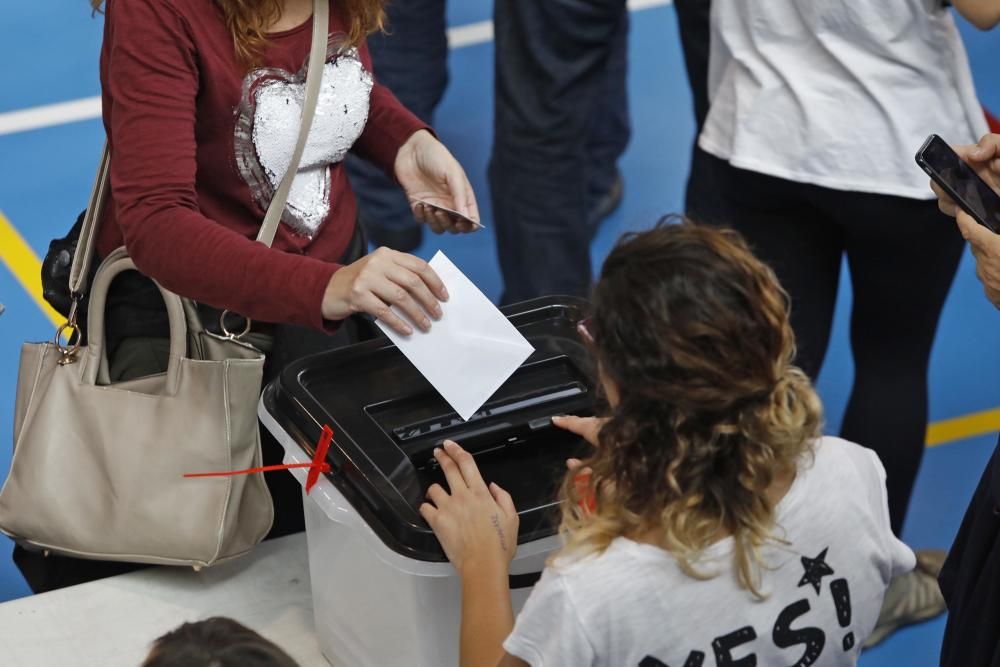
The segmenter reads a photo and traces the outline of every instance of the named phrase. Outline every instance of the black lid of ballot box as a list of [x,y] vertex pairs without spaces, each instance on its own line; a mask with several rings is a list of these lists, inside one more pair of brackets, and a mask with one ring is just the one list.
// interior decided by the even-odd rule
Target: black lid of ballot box
[[549,297],[504,307],[503,312],[536,350],[472,418],[464,423],[441,396],[391,342],[383,338],[308,357],[287,367],[264,393],[264,405],[273,418],[312,457],[323,426],[328,424],[335,434],[326,459],[332,470],[326,475],[390,549],[408,557],[426,561],[446,561],[445,553],[418,511],[429,485],[445,480],[432,459],[433,448],[445,439],[453,439],[472,451],[487,483],[495,482],[511,493],[520,516],[519,544],[554,535],[558,519],[557,493],[568,457],[585,455],[588,446],[578,437],[553,427],[549,417],[562,414],[592,415],[594,410],[593,369],[575,326],[588,308],[584,300],[567,297]]

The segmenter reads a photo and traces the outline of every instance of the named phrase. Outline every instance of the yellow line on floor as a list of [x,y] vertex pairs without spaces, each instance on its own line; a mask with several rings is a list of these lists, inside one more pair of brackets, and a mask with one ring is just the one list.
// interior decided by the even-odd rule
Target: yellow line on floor
[[44,299],[42,295],[41,274],[40,270],[41,264],[37,256],[13,225],[0,210],[0,262],[6,265],[16,279],[28,293],[47,317],[57,326],[65,322],[65,318],[54,310]]
[[1000,431],[1000,407],[928,424],[926,443],[929,447]]

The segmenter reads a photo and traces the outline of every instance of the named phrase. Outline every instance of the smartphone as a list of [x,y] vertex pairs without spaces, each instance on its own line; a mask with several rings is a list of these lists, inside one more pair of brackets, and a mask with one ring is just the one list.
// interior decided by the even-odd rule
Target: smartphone
[[485,226],[478,222],[452,209],[420,199],[412,199],[410,203],[419,203],[429,208],[446,214],[454,219],[466,222],[471,225],[476,229],[485,229]]
[[979,223],[995,233],[1000,234],[1000,196],[976,174],[970,166],[938,135],[931,134],[917,153],[915,158],[917,163],[959,206]]

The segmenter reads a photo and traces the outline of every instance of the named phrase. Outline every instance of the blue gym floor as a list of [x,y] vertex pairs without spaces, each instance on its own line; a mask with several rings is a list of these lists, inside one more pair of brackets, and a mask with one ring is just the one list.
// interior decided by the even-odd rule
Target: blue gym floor
[[[632,145],[621,163],[626,185],[624,205],[603,227],[591,250],[596,267],[620,232],[650,226],[661,214],[680,210],[693,130],[693,119],[673,8],[648,0],[636,12],[631,35],[630,93],[634,131]],[[96,119],[0,135],[0,209],[40,258],[52,237],[63,235],[86,202],[102,140],[102,127]],[[5,3],[1,35],[7,47],[8,64],[0,73],[0,128],[5,113],[98,95],[97,59],[103,21],[91,17],[86,0]],[[478,196],[486,231],[462,238],[429,236],[419,254],[427,258],[441,248],[492,298],[498,297],[501,286],[495,255],[485,171],[492,135],[492,42],[484,41],[452,50],[451,86],[439,110],[435,128],[467,169]],[[931,421],[937,422],[1000,407],[1000,318],[983,296],[967,254],[943,315],[931,371]],[[903,537],[912,546],[948,548],[997,435],[989,433],[928,448]],[[0,268],[0,302],[8,309],[0,319],[0,433],[10,434],[20,342],[51,338],[52,324],[6,268]],[[836,433],[853,375],[846,332],[850,293],[845,279],[831,348],[819,385],[827,407],[828,431]],[[863,667],[936,664],[944,622],[940,619],[902,632],[861,658]],[[964,23],[962,27],[982,102],[1000,113],[1000,76],[996,64],[1000,35],[979,33]],[[0,601],[29,594],[9,558],[10,542],[0,537]],[[464,26],[491,18],[490,0],[455,0],[449,9],[450,26]],[[9,434],[0,445],[0,475],[6,474],[11,450]],[[11,248],[0,247],[0,257]]]

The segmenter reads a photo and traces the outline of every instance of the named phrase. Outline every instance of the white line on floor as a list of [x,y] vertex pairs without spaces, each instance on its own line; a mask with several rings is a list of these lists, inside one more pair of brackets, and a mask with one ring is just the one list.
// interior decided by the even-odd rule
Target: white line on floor
[[0,114],[0,135],[9,134],[69,123],[97,118],[101,116],[101,96],[96,96],[67,102],[35,107],[17,111]]
[[[101,98],[96,96],[66,102],[41,106],[10,112],[0,113],[0,136],[10,134],[99,118],[101,114]],[[493,21],[483,21],[455,27],[448,30],[449,48],[456,49],[490,42],[493,38]],[[629,0],[628,4],[630,11],[640,11],[671,4],[671,0]]]
[[456,49],[486,43],[492,41],[494,36],[494,26],[491,20],[478,22],[464,25],[448,29],[448,41],[450,49]]

